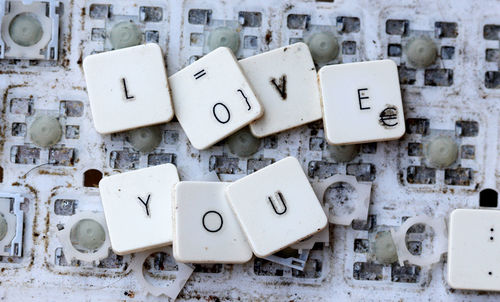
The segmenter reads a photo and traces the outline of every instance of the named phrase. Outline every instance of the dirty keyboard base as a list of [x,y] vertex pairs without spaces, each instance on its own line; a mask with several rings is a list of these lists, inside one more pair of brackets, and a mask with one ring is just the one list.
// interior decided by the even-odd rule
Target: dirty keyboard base
[[[215,172],[222,181],[234,181],[288,156],[298,158],[310,181],[327,178],[335,174],[353,175],[360,182],[372,182],[368,221],[354,220],[350,226],[329,225],[329,240],[319,238],[309,250],[296,249],[277,255],[280,262],[292,258],[299,265],[282,265],[268,259],[254,258],[246,264],[195,264],[192,268],[176,264],[171,255],[159,252],[145,259],[143,266],[145,278],[154,285],[163,286],[173,282],[176,273],[188,274],[194,268],[193,273],[180,293],[179,300],[242,301],[407,300],[499,300],[499,293],[455,290],[446,283],[446,258],[430,268],[414,265],[380,264],[373,253],[374,237],[400,227],[406,219],[419,215],[447,218],[454,208],[479,208],[479,190],[500,187],[500,77],[498,60],[500,32],[499,1],[484,1],[470,11],[468,1],[420,1],[418,5],[396,1],[266,1],[244,0],[238,2],[197,0],[161,1],[48,1],[46,11],[35,5],[31,10],[45,13],[48,18],[41,26],[49,26],[40,39],[51,39],[47,47],[25,54],[32,59],[16,60],[23,50],[3,40],[0,45],[0,90],[2,102],[0,202],[11,201],[12,218],[25,228],[17,228],[11,244],[0,253],[0,297],[10,301],[51,301],[69,299],[76,301],[155,300],[136,273],[138,255],[119,256],[109,252],[88,261],[80,261],[65,252],[58,233],[71,226],[73,216],[83,212],[103,212],[97,182],[104,175],[168,163],[176,164],[181,180],[210,180]],[[202,152],[192,148],[177,121],[160,126],[163,141],[152,153],[139,153],[133,149],[126,133],[100,135],[94,130],[82,68],[83,57],[109,50],[115,42],[107,33],[122,20],[138,23],[145,42],[158,43],[166,57],[168,76],[173,74],[209,52],[211,31],[222,26],[238,29],[240,41],[235,54],[240,59],[297,42],[306,41],[315,33],[333,30],[340,46],[338,57],[320,64],[346,63],[388,58],[398,63],[406,120],[406,134],[398,141],[361,144],[357,155],[345,163],[335,160],[326,144],[322,122],[315,122],[261,139],[259,151],[249,157],[240,157],[232,153],[224,141]],[[60,119],[63,134],[60,142],[51,148],[41,148],[32,143],[28,130],[38,112]],[[442,135],[451,137],[458,146],[458,159],[447,168],[434,167],[424,155],[423,145]],[[421,33],[427,34],[438,47],[438,57],[431,67],[417,69],[407,57],[405,45]],[[412,253],[425,257],[437,243],[424,236],[420,228],[412,228],[413,239],[406,243]],[[6,15],[8,7],[1,1],[0,15]],[[337,193],[347,197],[350,190],[340,188]],[[102,235],[103,244],[110,244],[107,235]]]

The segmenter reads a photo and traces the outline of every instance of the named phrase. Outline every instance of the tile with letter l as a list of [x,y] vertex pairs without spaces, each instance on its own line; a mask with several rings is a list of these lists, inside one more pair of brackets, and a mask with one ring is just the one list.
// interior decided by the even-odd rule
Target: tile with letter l
[[87,56],[83,62],[83,67],[94,125],[97,132],[104,134],[113,133],[146,126],[169,122],[173,117],[173,106],[171,100],[163,56],[160,47],[156,44],[146,44]]

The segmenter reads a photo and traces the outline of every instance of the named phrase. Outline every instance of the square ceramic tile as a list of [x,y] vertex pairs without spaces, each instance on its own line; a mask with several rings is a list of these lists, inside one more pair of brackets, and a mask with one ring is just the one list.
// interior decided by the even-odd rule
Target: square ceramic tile
[[173,75],[169,79],[172,91],[172,95],[176,116],[192,145],[198,149],[205,149],[209,147],[247,125],[262,115],[263,110],[254,93],[230,49],[224,47],[220,47]]
[[99,188],[112,248],[115,253],[121,255],[165,245],[172,243],[172,193],[174,186],[179,180],[176,166],[169,164],[165,164],[105,177],[99,182]]
[[448,282],[451,287],[458,289],[481,290],[487,290],[500,291],[500,263],[499,259],[500,251],[500,211],[496,210],[458,209],[451,212],[449,223],[448,260]]
[[243,263],[249,261],[253,255],[251,250],[235,216],[228,203],[225,196],[225,189],[228,183],[216,182],[200,182],[188,181],[178,183],[175,187],[174,218],[174,256],[177,261],[193,263]]
[[230,204],[243,230],[254,253],[259,257],[265,257],[320,231],[327,226],[327,218],[318,199],[315,194],[298,160],[293,157],[288,157],[230,184],[227,188],[226,193]]
[[170,121],[173,117],[173,107],[171,101],[163,57],[160,47],[156,44],[148,44],[96,54],[86,57],[83,62],[83,66],[94,125],[97,132],[104,134],[123,131],[131,129]]
[[328,143],[336,145],[353,144],[399,139],[405,132],[405,122],[397,66],[392,60],[381,60],[376,61],[331,65],[321,68],[318,74],[321,88],[325,137]]
[[250,124],[251,132],[257,137],[263,137],[283,131],[321,119],[322,115],[319,88],[316,69],[308,47],[305,43],[296,43],[238,61],[264,109],[265,113],[262,118]]

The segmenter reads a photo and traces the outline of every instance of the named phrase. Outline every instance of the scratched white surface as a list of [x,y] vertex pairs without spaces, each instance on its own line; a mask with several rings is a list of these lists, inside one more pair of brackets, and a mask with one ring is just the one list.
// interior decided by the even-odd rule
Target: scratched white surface
[[[337,15],[359,17],[361,26],[359,32],[347,34],[349,40],[357,41],[357,54],[345,58],[345,62],[387,58],[387,44],[396,42],[400,37],[385,34],[386,19],[408,19],[411,30],[434,31],[435,21],[457,22],[458,37],[446,41],[455,47],[455,59],[440,63],[443,67],[453,69],[453,84],[449,87],[423,86],[423,71],[418,71],[416,85],[402,85],[406,118],[419,117],[429,118],[431,130],[454,130],[456,120],[473,120],[479,123],[479,135],[461,139],[476,146],[476,157],[472,160],[461,160],[461,166],[473,168],[473,182],[468,186],[448,186],[443,181],[444,171],[438,170],[435,185],[408,184],[405,180],[406,167],[421,160],[407,155],[407,143],[419,138],[417,134],[405,135],[402,140],[378,144],[376,154],[361,154],[352,162],[374,164],[376,171],[372,192],[370,214],[376,215],[378,227],[400,226],[402,217],[424,214],[445,218],[455,207],[478,208],[478,190],[487,187],[500,187],[500,89],[487,89],[484,85],[484,73],[488,70],[498,70],[498,64],[485,61],[485,48],[499,48],[499,42],[482,38],[484,24],[500,24],[500,1],[439,1],[342,1],[328,2],[263,0],[229,1],[189,0],[183,1],[63,1],[64,9],[61,17],[60,60],[56,66],[39,66],[3,64],[0,74],[0,92],[2,96],[2,139],[0,161],[4,171],[3,181],[0,185],[2,191],[23,193],[30,202],[25,216],[24,255],[20,260],[0,262],[0,297],[7,301],[107,301],[116,300],[149,301],[167,299],[146,296],[131,274],[126,273],[124,267],[131,260],[128,256],[123,259],[125,265],[116,269],[97,268],[87,264],[79,266],[59,266],[55,264],[55,249],[61,246],[56,236],[57,224],[67,220],[67,216],[54,215],[54,200],[63,198],[79,200],[76,211],[89,210],[102,211],[97,189],[83,187],[83,172],[93,167],[107,173],[116,173],[110,166],[110,152],[131,147],[119,136],[113,141],[109,135],[101,136],[93,129],[80,59],[103,48],[103,43],[90,40],[92,27],[103,27],[104,21],[89,18],[88,9],[91,3],[112,4],[114,14],[138,16],[138,6],[149,5],[163,7],[164,21],[155,25],[160,33],[159,44],[165,52],[169,75],[188,64],[190,57],[204,53],[204,47],[190,47],[190,32],[203,32],[201,25],[187,24],[187,14],[190,8],[212,9],[212,20],[238,21],[238,11],[257,11],[262,13],[262,27],[243,29],[249,33],[258,36],[261,42],[257,50],[244,50],[237,55],[244,57],[288,44],[289,38],[301,36],[300,31],[289,30],[286,25],[287,15],[292,14],[311,14],[311,24],[334,27]],[[244,265],[227,265],[218,273],[193,273],[179,299],[191,300],[228,301],[240,299],[244,301],[388,300],[421,300],[442,301],[499,300],[500,294],[450,290],[445,280],[446,264],[442,261],[429,270],[422,269],[419,281],[415,283],[391,282],[387,268],[382,281],[361,281],[353,278],[353,262],[366,260],[366,255],[353,252],[354,238],[368,238],[368,232],[354,230],[350,227],[331,227],[331,244],[316,255],[324,261],[320,278],[296,278],[285,272],[285,276],[257,276],[252,261]],[[62,139],[58,145],[77,149],[77,159],[72,167],[47,165],[34,169],[35,165],[14,164],[11,160],[11,147],[15,145],[32,145],[28,138],[11,136],[12,122],[28,122],[33,118],[9,113],[10,98],[32,96],[34,100],[35,112],[58,113],[60,100],[78,100],[84,102],[84,116],[79,118],[72,117],[62,118],[63,124],[80,125],[80,139]],[[189,180],[202,179],[209,169],[209,160],[212,155],[231,156],[224,143],[201,152],[191,148],[177,122],[162,126],[168,130],[180,130],[177,145],[161,144],[158,150],[176,154],[181,179]],[[309,150],[311,128],[303,127],[278,135],[278,149],[262,149],[251,157],[280,159],[290,155],[296,156],[306,170],[310,160],[322,160],[323,152]],[[228,181],[237,179],[246,174],[246,160],[240,160],[235,174],[220,174],[221,179]],[[41,149],[40,164],[47,163],[48,149]],[[147,155],[141,155],[137,168],[147,167]],[[273,34],[268,46],[264,42],[267,31]],[[339,173],[346,173],[346,164],[339,164]],[[133,292],[133,298],[123,292]]]

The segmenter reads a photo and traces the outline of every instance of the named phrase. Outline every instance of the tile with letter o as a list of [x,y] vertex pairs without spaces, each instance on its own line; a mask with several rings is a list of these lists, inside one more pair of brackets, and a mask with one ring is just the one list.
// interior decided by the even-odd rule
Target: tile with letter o
[[169,78],[176,117],[192,145],[197,149],[206,149],[257,119],[263,114],[263,110],[249,83],[243,73],[233,54],[229,48],[220,47],[201,58],[173,75]]
[[228,184],[223,182],[208,182],[186,181],[178,183],[175,187],[174,216],[174,257],[177,261],[193,263],[243,263],[249,261],[253,256],[252,251],[242,231],[240,226],[225,197],[225,189]]

